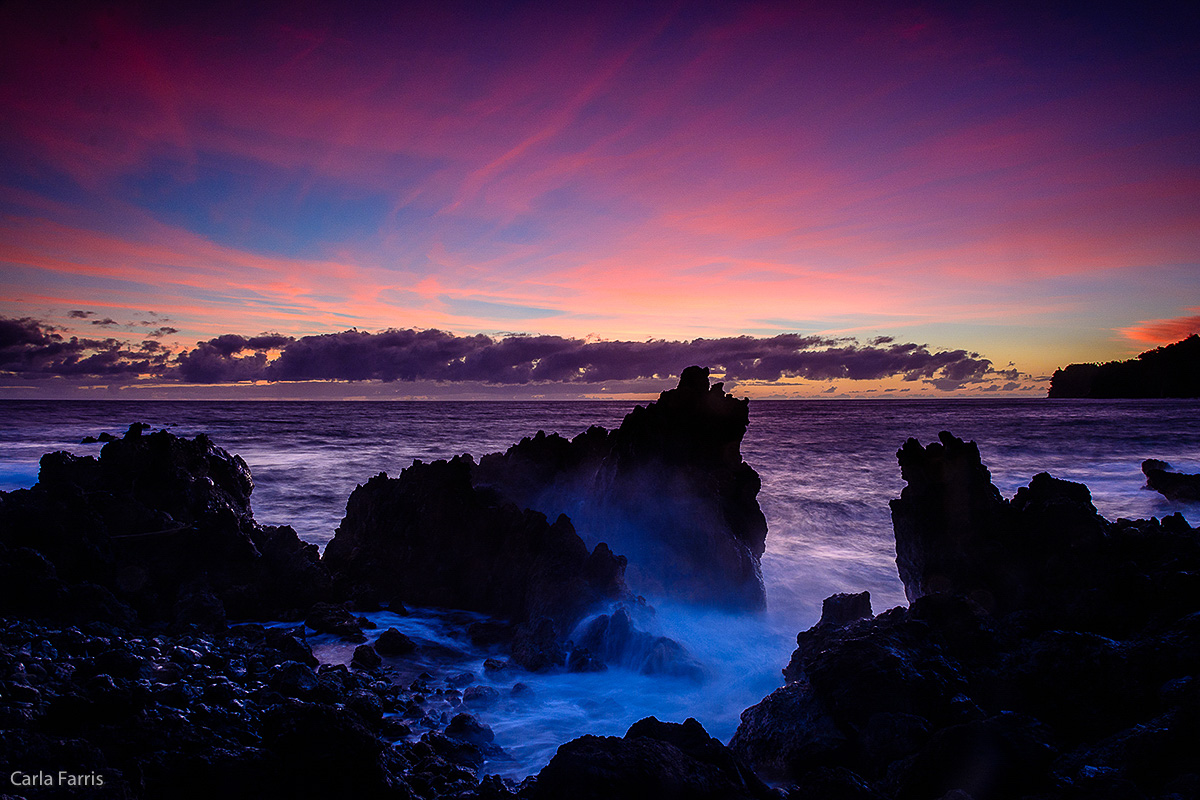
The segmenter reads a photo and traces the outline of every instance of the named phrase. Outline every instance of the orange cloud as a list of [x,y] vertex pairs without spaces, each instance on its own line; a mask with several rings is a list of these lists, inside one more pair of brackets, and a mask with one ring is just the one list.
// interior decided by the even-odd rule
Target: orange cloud
[[[1121,333],[1131,340],[1159,345],[1172,343],[1184,339],[1193,334],[1200,334],[1200,313],[1195,315],[1161,320],[1143,321],[1134,326],[1121,329]],[[1192,308],[1188,310],[1200,312],[1200,308]]]

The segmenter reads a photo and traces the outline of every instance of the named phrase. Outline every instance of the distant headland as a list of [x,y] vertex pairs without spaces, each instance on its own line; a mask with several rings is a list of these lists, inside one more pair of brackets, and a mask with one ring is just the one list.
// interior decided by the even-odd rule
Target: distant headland
[[1048,398],[1200,398],[1200,335],[1193,334],[1184,340],[1139,354],[1136,358],[1099,364],[1072,364],[1057,371],[1052,375]]

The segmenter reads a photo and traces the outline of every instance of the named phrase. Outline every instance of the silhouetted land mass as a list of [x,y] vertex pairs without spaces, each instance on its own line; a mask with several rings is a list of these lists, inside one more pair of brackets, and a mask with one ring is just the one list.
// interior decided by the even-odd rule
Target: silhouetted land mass
[[1127,398],[1200,398],[1200,335],[1193,334],[1182,341],[1142,353],[1135,358],[1123,361],[1100,364],[1073,364],[1055,371],[1052,377],[1049,398],[1091,398],[1104,399]]

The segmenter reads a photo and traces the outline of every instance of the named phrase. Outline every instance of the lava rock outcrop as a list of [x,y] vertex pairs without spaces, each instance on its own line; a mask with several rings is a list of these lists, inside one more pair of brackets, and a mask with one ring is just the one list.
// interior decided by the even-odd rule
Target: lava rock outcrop
[[765,547],[767,525],[756,498],[762,484],[756,472],[741,459],[740,444],[748,426],[748,401],[727,395],[720,383],[709,386],[708,369],[693,366],[684,370],[677,388],[663,392],[657,402],[634,408],[615,431],[594,427],[570,440],[542,433],[523,440],[505,452],[482,457],[471,473],[475,486],[492,488],[522,507],[541,510],[551,517],[565,512],[588,542],[604,542],[628,558],[627,582],[638,593],[736,609],[758,609],[766,603],[759,562]]
[[797,649],[783,672],[787,684],[745,712],[729,747],[764,776],[789,784],[803,796],[899,799],[940,797],[1003,798],[1195,797],[1200,788],[1193,747],[1200,729],[1200,536],[1178,514],[1164,520],[1106,521],[1097,514],[1085,487],[1039,474],[1009,502],[994,487],[974,445],[944,433],[928,448],[910,440],[898,454],[907,488],[892,506],[899,570],[912,604],[872,617],[863,595],[838,595],[827,600],[821,622],[797,636]]
[[548,800],[568,797],[580,800],[645,797],[667,800],[778,800],[782,795],[766,786],[727,747],[711,737],[694,718],[681,724],[661,722],[652,716],[633,724],[623,737],[583,736],[563,745],[529,788],[520,794],[528,800]]
[[1200,474],[1181,473],[1173,471],[1168,463],[1155,459],[1146,459],[1142,465],[1142,471],[1147,480],[1147,487],[1160,493],[1169,500],[1183,502],[1200,502]]
[[347,513],[322,558],[339,588],[353,596],[371,596],[394,602],[472,610],[506,618],[518,624],[549,620],[560,634],[568,632],[587,610],[604,601],[620,599],[627,595],[622,577],[625,561],[602,543],[589,550],[564,515],[551,524],[542,513],[518,507],[495,492],[478,489],[471,484],[472,458],[464,456],[447,461],[415,463],[393,479],[382,473],[356,489],[348,500]]
[[38,483],[29,489],[0,493],[0,608],[4,613],[71,620],[93,619],[119,624],[132,621],[195,624],[207,630],[221,629],[229,618],[294,618],[331,590],[315,546],[301,542],[291,527],[258,526],[250,511],[251,475],[243,459],[227,453],[202,435],[189,440],[163,431],[145,435],[143,425],[134,424],[122,438],[107,442],[97,459],[56,452],[42,457]]

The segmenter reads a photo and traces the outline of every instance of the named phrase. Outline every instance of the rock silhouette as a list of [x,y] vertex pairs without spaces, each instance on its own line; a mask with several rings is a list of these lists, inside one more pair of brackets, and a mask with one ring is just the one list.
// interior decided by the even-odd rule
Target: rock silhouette
[[584,736],[563,745],[552,760],[539,774],[536,782],[520,795],[531,800],[571,797],[581,800],[608,800],[612,798],[654,797],[677,800],[692,798],[711,800],[766,800],[782,796],[767,787],[725,746],[711,737],[694,718],[681,724],[664,722],[650,717],[633,724],[623,738]]
[[745,712],[729,747],[764,776],[793,785],[802,796],[891,798],[968,797],[981,800],[1028,796],[1047,798],[1194,796],[1200,785],[1193,752],[1200,725],[1196,676],[1200,655],[1200,536],[1178,514],[1165,520],[1107,521],[1097,515],[1085,487],[1040,474],[1007,502],[991,483],[976,446],[944,433],[928,448],[911,439],[898,454],[906,489],[892,505],[899,570],[912,604],[872,617],[861,596],[841,595],[827,599],[821,622],[796,637],[798,646],[784,672],[787,684]]
[[146,435],[142,424],[134,424],[123,437],[106,443],[98,458],[51,452],[42,458],[38,484],[30,489],[0,494],[0,598],[6,610],[34,616],[99,618],[119,622],[135,615],[144,622],[191,622],[210,630],[224,627],[227,618],[294,618],[331,591],[315,545],[303,544],[291,528],[260,526],[253,519],[249,499],[254,485],[245,461],[224,451],[202,435],[190,440],[162,431]]
[[[509,620],[513,663],[535,671],[565,667],[586,671],[620,661],[608,640],[584,645],[569,666],[565,638],[588,611],[618,600],[632,600],[627,571],[639,591],[655,591],[672,598],[739,608],[761,608],[765,598],[759,560],[765,546],[766,524],[756,499],[760,484],[757,474],[740,459],[740,443],[748,423],[747,403],[728,396],[720,384],[709,386],[707,369],[684,369],[678,388],[663,392],[656,403],[634,409],[615,432],[594,427],[572,440],[540,433],[498,454],[413,464],[394,479],[380,474],[356,489],[348,501],[346,515],[322,557],[340,595],[366,603],[384,601],[479,611]],[[637,659],[649,669],[699,675],[700,670],[677,643],[638,631],[624,639],[646,644]],[[590,547],[576,530],[575,520],[585,520]]]
[[545,618],[559,634],[569,631],[587,610],[602,601],[624,598],[623,560],[601,543],[590,551],[564,515],[551,524],[542,513],[519,508],[496,493],[475,488],[470,482],[473,461],[467,455],[447,461],[413,464],[394,479],[379,474],[351,493],[346,515],[322,557],[340,590],[355,596],[374,596],[394,602],[478,611],[524,623]]
[[539,434],[523,440],[505,452],[482,457],[471,473],[475,485],[494,489],[520,506],[541,510],[552,516],[565,512],[588,541],[603,542],[628,558],[627,580],[635,592],[736,609],[759,609],[766,603],[759,561],[766,545],[767,525],[756,498],[761,484],[757,473],[741,459],[740,444],[748,425],[748,402],[726,394],[721,384],[709,385],[708,369],[693,366],[684,370],[677,388],[663,392],[657,402],[635,408],[615,431],[594,427],[569,441],[560,436]]
[[1148,488],[1155,490],[1170,500],[1184,502],[1200,502],[1200,475],[1174,472],[1166,462],[1154,459],[1148,459],[1142,463],[1142,472],[1146,476]]

